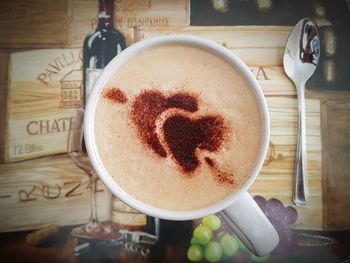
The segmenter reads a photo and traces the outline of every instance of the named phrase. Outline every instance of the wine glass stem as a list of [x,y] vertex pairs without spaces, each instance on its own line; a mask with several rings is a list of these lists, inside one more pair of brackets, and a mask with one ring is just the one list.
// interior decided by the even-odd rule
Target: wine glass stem
[[89,177],[90,183],[90,190],[91,188],[90,196],[91,200],[90,205],[91,203],[91,207],[90,211],[91,211],[90,217],[90,221],[96,223],[94,222],[98,222],[97,213],[96,195],[96,174],[93,172],[91,172]]

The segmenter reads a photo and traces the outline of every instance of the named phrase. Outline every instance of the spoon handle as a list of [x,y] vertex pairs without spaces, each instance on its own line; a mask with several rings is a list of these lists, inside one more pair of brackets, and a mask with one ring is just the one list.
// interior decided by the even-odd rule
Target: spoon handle
[[307,174],[307,169],[306,146],[306,133],[305,110],[305,82],[303,81],[297,86],[298,104],[298,125],[297,146],[295,164],[294,186],[293,197],[293,202],[297,205],[306,205],[309,197],[308,185]]

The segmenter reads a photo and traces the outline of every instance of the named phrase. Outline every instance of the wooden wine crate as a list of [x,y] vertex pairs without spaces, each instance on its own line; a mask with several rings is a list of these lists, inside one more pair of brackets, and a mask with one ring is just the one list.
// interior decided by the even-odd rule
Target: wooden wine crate
[[281,66],[283,61],[282,58],[285,44],[291,28],[286,26],[189,26],[187,27],[164,27],[160,28],[150,27],[138,27],[134,32],[134,36],[135,42],[148,38],[161,35],[170,35],[175,34],[194,35],[212,40],[226,47],[231,50],[249,65],[254,66],[258,66],[262,65],[267,66]]
[[129,28],[144,26],[150,26],[155,28],[159,27],[178,26],[188,26],[190,23],[190,0],[120,0],[116,0],[115,24],[124,34],[129,44],[133,42],[133,36]]
[[0,114],[1,123],[0,132],[0,158],[3,162],[23,160],[41,156],[66,152],[67,148],[67,137],[71,119],[76,108],[82,105],[83,91],[81,83],[82,78],[81,63],[82,57],[80,49],[48,49],[22,52],[0,55],[0,62],[2,66],[0,72],[0,97],[1,101]]
[[[11,1],[0,1],[0,48],[37,48],[70,47],[81,47],[84,39],[89,32],[95,29],[98,19],[98,0],[66,0],[56,1],[34,0],[29,1],[21,0],[13,0]],[[173,25],[182,26],[189,25],[190,17],[190,0],[115,0],[115,26],[123,31],[129,43],[131,42],[130,37],[129,28],[136,26],[168,26]]]
[[307,138],[308,169],[310,194],[310,201],[305,207],[293,206],[292,196],[297,130],[297,103],[295,87],[283,71],[283,52],[291,27],[279,26],[211,26],[207,27],[197,26],[188,27],[174,27],[160,28],[140,27],[135,29],[135,42],[155,36],[177,34],[194,35],[206,38],[221,44],[239,56],[249,67],[257,79],[263,90],[269,108],[271,128],[270,147],[263,169],[250,190],[252,195],[261,195],[267,198],[276,198],[282,201],[285,206],[291,205],[297,209],[298,219],[294,227],[298,229],[304,229],[323,230],[322,175],[322,155],[320,115],[320,100],[310,98],[306,100]]
[[[42,158],[16,163],[0,164],[0,232],[16,231],[39,228],[49,224],[66,225],[81,224],[88,221],[90,214],[90,189],[89,178],[86,173],[79,169],[67,155],[64,154],[55,156]],[[99,180],[96,189],[98,217],[101,221],[110,220],[110,206],[111,194]]]
[[[297,99],[293,96],[265,96],[269,109],[271,130],[269,150],[262,170],[249,191],[254,195],[262,195],[267,199],[272,198],[276,198],[283,202],[285,206],[290,205],[294,206],[292,202],[292,195],[295,157],[297,132]],[[322,151],[321,128],[321,115],[320,100],[309,98],[306,101],[306,116],[307,168],[310,199],[306,206],[295,206],[298,212],[298,218],[296,223],[293,227],[298,229],[323,230],[323,215],[322,188]]]
[[329,231],[340,230],[350,230],[350,193],[349,189],[350,185],[350,179],[349,175],[350,165],[350,91],[332,91],[334,92],[313,93],[312,97],[320,97],[321,101],[321,108],[322,134],[323,160],[322,164],[323,168],[323,176],[322,180],[324,197],[324,229]]
[[0,48],[7,48],[30,47],[36,46],[41,47],[59,46],[65,44],[67,40],[67,27],[69,23],[68,0],[58,1],[34,0],[29,1],[21,0],[13,0],[11,1],[0,1]]

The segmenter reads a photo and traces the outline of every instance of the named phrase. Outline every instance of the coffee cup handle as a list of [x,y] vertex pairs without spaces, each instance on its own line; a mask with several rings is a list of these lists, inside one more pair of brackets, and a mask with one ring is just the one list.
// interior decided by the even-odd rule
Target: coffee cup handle
[[278,245],[279,237],[275,229],[249,193],[245,192],[228,207],[224,210],[221,213],[225,220],[245,246],[255,254],[258,256],[263,256],[268,254]]

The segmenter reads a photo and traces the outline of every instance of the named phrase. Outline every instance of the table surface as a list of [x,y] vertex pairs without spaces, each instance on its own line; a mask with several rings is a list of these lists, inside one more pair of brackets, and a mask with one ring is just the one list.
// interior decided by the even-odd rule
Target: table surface
[[[0,236],[0,255],[2,259],[11,259],[11,262],[47,262],[48,258],[52,262],[70,262],[74,263],[79,262],[188,262],[186,258],[186,252],[188,245],[188,240],[184,239],[173,241],[166,240],[149,247],[151,252],[148,256],[142,256],[135,252],[129,251],[120,246],[100,247],[93,242],[90,243],[90,249],[78,256],[74,256],[74,248],[79,244],[85,242],[70,235],[70,231],[74,226],[61,228],[57,235],[56,235],[42,245],[37,247],[29,245],[26,241],[26,237],[30,232],[26,231],[2,234]],[[344,231],[340,232],[330,232],[326,233],[308,232],[309,236],[321,235],[333,240],[333,244],[325,246],[320,246],[310,247],[300,246],[296,249],[284,250],[272,253],[265,262],[348,262],[350,258],[349,256],[350,246],[350,231]],[[252,262],[247,251],[240,251],[234,258],[235,262]],[[228,258],[222,262],[232,262],[232,258]],[[185,233],[185,235],[191,235],[191,233]]]
[[[315,74],[307,84],[307,97],[312,102],[318,100],[313,105],[318,105],[317,111],[311,107],[310,112],[318,114],[322,147],[322,157],[316,165],[319,172],[313,177],[318,189],[311,193],[318,198],[316,213],[305,212],[301,207],[298,211],[305,222],[309,220],[317,222],[317,230],[309,228],[313,224],[302,223],[298,227],[294,227],[293,234],[298,240],[298,244],[292,248],[283,248],[272,253],[266,262],[350,262],[350,195],[347,190],[350,183],[348,175],[350,152],[350,90],[348,69],[350,53],[350,7],[349,1],[320,1],[327,12],[326,18],[331,24],[326,28],[331,28],[335,33],[337,39],[336,52],[331,58],[336,66],[336,81],[327,81],[324,71],[327,59],[327,54],[322,53],[320,64]],[[74,247],[86,241],[73,237],[70,233],[74,226],[60,227],[59,232],[39,246],[30,246],[26,240],[26,236],[33,231],[23,231],[0,234],[0,258],[10,259],[14,262],[44,262],[48,260],[52,262],[187,262],[186,253],[193,230],[185,230],[180,238],[174,240],[165,238],[160,240],[154,245],[145,247],[150,249],[151,254],[147,256],[142,256],[121,246],[98,246],[96,240],[90,242],[90,249],[78,256],[74,256]],[[212,1],[191,0],[191,26],[293,26],[301,17],[315,17],[315,9],[316,1],[291,1],[285,0],[273,1],[272,9],[268,12],[259,11],[257,7],[258,1],[243,0],[239,1],[230,1],[228,12],[221,12],[213,8]],[[242,249],[235,257],[236,262],[249,262],[253,261],[246,250]],[[253,186],[253,192],[271,198],[270,193]],[[268,100],[274,105],[280,98],[273,97]],[[282,197],[285,205],[292,205],[291,200]],[[181,227],[173,225],[173,233],[178,232]],[[326,27],[320,26],[320,32],[323,37]],[[294,95],[287,97],[295,99]],[[224,262],[230,262],[229,258]],[[319,227],[323,227],[323,232]]]

